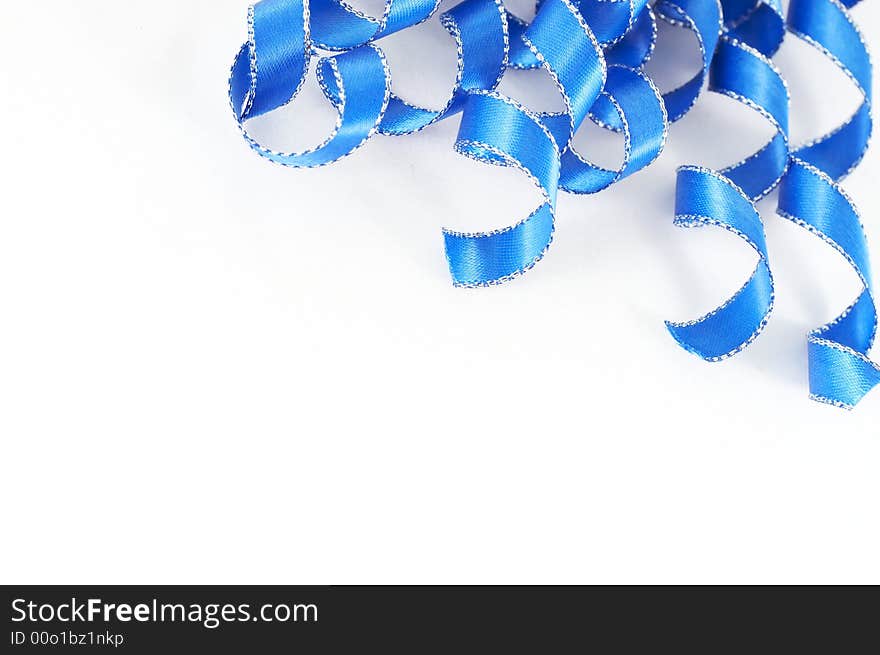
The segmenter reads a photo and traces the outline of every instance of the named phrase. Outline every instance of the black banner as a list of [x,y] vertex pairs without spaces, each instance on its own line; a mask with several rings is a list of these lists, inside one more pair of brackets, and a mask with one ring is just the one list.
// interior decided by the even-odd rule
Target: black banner
[[738,652],[789,652],[796,644],[823,652],[874,652],[880,644],[877,633],[880,592],[873,588],[794,587],[788,588],[724,587],[377,587],[208,586],[204,587],[124,586],[1,587],[5,618],[4,652],[151,653],[335,653],[356,651],[411,654],[439,650],[452,653],[497,652],[501,649],[535,653],[601,652],[640,653],[658,651],[709,653],[737,648]]

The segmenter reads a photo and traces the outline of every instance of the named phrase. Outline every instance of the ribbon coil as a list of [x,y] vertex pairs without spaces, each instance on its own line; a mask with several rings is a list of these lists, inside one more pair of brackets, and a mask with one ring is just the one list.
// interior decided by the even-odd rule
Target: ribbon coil
[[[439,0],[387,0],[381,18],[364,15],[341,0],[260,0],[248,11],[248,39],[234,60],[229,79],[229,102],[246,141],[257,154],[288,167],[313,167],[328,164],[354,152],[373,135],[404,136],[461,113],[455,151],[479,162],[519,169],[540,192],[541,203],[523,219],[501,230],[470,233],[443,230],[447,260],[455,286],[476,287],[498,284],[529,270],[544,256],[553,239],[558,190],[579,194],[595,194],[653,163],[666,145],[669,124],[685,116],[705,90],[728,96],[758,114],[774,129],[772,138],[754,154],[719,171],[684,165],[677,172],[674,223],[682,227],[718,227],[735,234],[759,256],[755,269],[737,292],[707,315],[685,322],[666,322],[671,335],[683,348],[710,362],[725,359],[742,350],[761,333],[772,311],[775,293],[763,222],[754,204],[779,186],[778,213],[815,234],[837,250],[855,270],[863,291],[834,321],[812,331],[807,338],[811,398],[849,409],[880,381],[880,367],[866,357],[876,334],[877,318],[865,235],[856,208],[839,183],[863,158],[871,132],[871,64],[864,41],[847,10],[859,0],[791,0],[785,18],[779,0],[621,0],[540,0],[531,22],[510,13],[501,0],[464,0],[438,17],[457,47],[457,74],[443,107],[421,107],[392,92],[389,69],[378,43],[381,38],[427,20],[439,11]],[[834,131],[794,150],[789,144],[789,93],[784,79],[771,61],[788,31],[820,50],[848,75],[864,99],[855,113]],[[318,147],[284,154],[262,145],[247,132],[247,121],[288,104],[300,91],[314,56],[318,85],[339,116],[334,130]],[[701,54],[701,70],[679,87],[662,94],[642,68],[655,52],[658,19],[692,31]],[[566,108],[559,112],[534,112],[496,90],[508,68],[547,70]],[[624,157],[616,170],[598,166],[574,149],[574,136],[586,120],[623,135]]]

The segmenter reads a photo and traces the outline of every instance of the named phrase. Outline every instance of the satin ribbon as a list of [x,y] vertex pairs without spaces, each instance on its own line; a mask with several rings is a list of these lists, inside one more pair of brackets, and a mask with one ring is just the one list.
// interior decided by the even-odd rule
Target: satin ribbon
[[861,94],[862,102],[853,115],[835,130],[794,150],[789,171],[780,188],[778,213],[813,233],[838,251],[856,272],[863,288],[854,301],[834,320],[812,331],[807,337],[810,395],[814,400],[850,409],[869,391],[880,382],[880,367],[866,357],[877,331],[877,316],[865,234],[855,205],[838,183],[859,164],[866,151],[872,128],[871,113],[871,63],[863,38],[848,13],[847,6],[835,0],[792,0],[788,11],[788,30],[820,50],[845,72]]
[[[718,172],[696,167],[682,167],[677,174],[675,224],[684,227],[716,226],[736,234],[758,254],[758,262],[752,274],[741,288],[718,308],[698,319],[686,322],[667,322],[667,328],[681,346],[708,361],[719,361],[739,352],[755,339],[765,327],[774,303],[774,283],[768,259],[763,223],[754,203],[776,187],[787,169],[788,159],[788,124],[789,94],[782,76],[762,52],[736,39],[729,30],[720,39],[712,62],[709,89],[736,100],[757,112],[773,126],[775,134],[766,145],[749,157]],[[778,50],[779,43],[764,43],[768,51]]]
[[[473,233],[444,231],[447,257],[454,284],[467,287],[497,284],[523,273],[540,260],[553,239],[557,188],[580,193],[594,193],[646,166],[657,157],[666,140],[666,115],[663,98],[649,79],[640,71],[619,65],[607,66],[601,43],[571,0],[546,0],[520,38],[552,77],[567,109],[564,113],[535,115],[515,103],[505,103],[504,112],[496,112],[495,103],[486,103],[483,98],[465,105],[457,141],[456,151],[474,156],[459,145],[478,141],[481,152],[495,153],[495,157],[480,156],[475,159],[499,165],[514,166],[526,172],[545,197],[543,203],[519,223],[503,230]],[[624,164],[614,172],[594,165],[573,149],[572,138],[593,108],[606,124],[625,133]],[[616,24],[617,34],[607,25],[602,33],[607,43],[618,43],[635,21],[635,10],[630,3],[615,3],[629,6],[628,20],[621,14]],[[541,164],[541,175],[536,174],[535,152],[557,154]],[[532,120],[538,120],[544,129],[522,128]]]
[[[392,92],[389,70],[378,43],[382,37],[429,19],[438,10],[438,0],[388,0],[381,18],[365,16],[340,0],[260,0],[248,12],[248,42],[240,49],[230,73],[229,96],[234,114],[248,145],[264,158],[292,167],[321,166],[352,153],[375,133],[394,136],[410,134],[461,112],[461,121],[454,147],[458,153],[487,164],[514,167],[523,173],[540,193],[541,202],[521,220],[502,230],[468,233],[443,230],[446,254],[455,286],[492,286],[525,272],[541,259],[552,242],[558,191],[594,194],[651,164],[664,149],[669,124],[685,116],[705,89],[731,97],[762,116],[774,129],[773,137],[753,155],[718,172],[690,165],[679,169],[676,187],[676,225],[721,227],[739,236],[759,256],[756,268],[738,292],[707,315],[691,321],[666,324],[682,347],[710,361],[723,359],[743,349],[761,332],[773,308],[774,290],[763,225],[754,203],[781,184],[779,213],[814,231],[844,254],[864,283],[864,291],[840,318],[810,334],[811,393],[817,399],[849,407],[880,380],[880,370],[865,357],[877,324],[863,235],[854,209],[837,183],[862,157],[870,130],[870,65],[863,43],[844,6],[835,0],[791,0],[787,28],[825,52],[853,78],[865,100],[856,114],[836,131],[791,153],[788,138],[788,93],[783,79],[770,61],[787,31],[779,0],[659,0],[649,7],[646,0],[540,0],[534,20],[526,21],[509,12],[500,0],[465,0],[438,17],[457,48],[457,75],[446,102],[438,108],[421,107]],[[280,153],[259,143],[247,133],[247,121],[287,104],[300,91],[313,56],[320,88],[338,114],[336,127],[321,145],[299,153]],[[655,54],[657,18],[693,31],[701,56],[701,69],[682,86],[662,94],[640,68]],[[538,114],[496,91],[507,68],[541,68],[550,73],[566,110]],[[624,151],[622,166],[610,170],[592,163],[573,147],[574,136],[586,120],[623,135]]]

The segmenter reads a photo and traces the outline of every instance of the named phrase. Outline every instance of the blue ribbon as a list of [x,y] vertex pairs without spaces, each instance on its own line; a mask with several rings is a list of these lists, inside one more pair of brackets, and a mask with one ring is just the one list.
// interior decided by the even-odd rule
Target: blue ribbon
[[781,45],[785,34],[785,23],[780,0],[761,0],[757,3],[753,0],[722,0],[723,13],[725,18],[725,31],[729,37],[752,47],[767,57],[772,57]]
[[[615,13],[615,21],[602,24],[601,41],[593,32],[580,8],[568,0],[546,0],[520,38],[539,63],[551,74],[566,106],[566,112],[527,116],[541,121],[545,130],[519,131],[524,118],[515,114],[526,110],[510,103],[500,116],[494,110],[482,115],[491,104],[481,101],[465,105],[457,144],[480,141],[483,150],[504,153],[504,158],[477,158],[492,163],[515,166],[528,172],[534,172],[534,162],[526,162],[518,152],[549,152],[548,137],[555,143],[557,159],[544,165],[555,171],[553,185],[545,184],[542,178],[531,175],[546,200],[522,222],[500,231],[472,233],[444,231],[447,258],[455,285],[468,287],[490,285],[505,281],[531,268],[544,254],[552,241],[557,188],[582,194],[596,192],[646,166],[658,156],[666,140],[666,117],[663,99],[651,81],[642,72],[617,64],[608,68],[602,43],[624,46],[623,38],[647,7],[636,7],[628,2],[605,3],[606,7],[627,7],[627,12]],[[578,129],[591,112],[595,112],[594,120],[625,133],[625,154],[623,164],[615,172],[593,165],[573,149],[571,141]],[[498,128],[487,133],[482,129],[478,140],[470,133],[486,123]],[[458,153],[469,154],[467,150],[457,146]]]
[[814,400],[849,409],[861,400],[864,395],[880,382],[880,367],[866,357],[877,331],[877,317],[865,234],[854,204],[838,184],[857,165],[866,151],[872,128],[871,115],[871,62],[863,39],[848,13],[847,6],[835,0],[792,0],[788,14],[788,30],[819,49],[847,73],[862,95],[862,103],[851,117],[835,130],[797,149],[792,153],[790,170],[781,184],[777,211],[780,215],[807,229],[837,250],[855,270],[863,287],[857,297],[836,319],[810,332],[807,338],[810,394]]
[[499,283],[527,270],[541,258],[552,240],[559,175],[559,148],[555,139],[540,118],[509,98],[488,91],[469,94],[455,146],[456,151],[475,160],[495,165],[516,167],[526,174],[539,189],[543,197],[543,203],[523,221],[511,227],[492,232],[472,234],[444,231],[447,257],[455,284],[462,286],[478,286]]
[[[754,203],[780,185],[779,213],[816,233],[844,255],[864,283],[864,290],[839,318],[809,334],[811,395],[819,400],[850,407],[880,380],[880,370],[865,357],[877,328],[864,235],[854,207],[838,184],[863,156],[870,132],[870,60],[846,7],[837,0],[791,0],[787,23],[778,0],[658,0],[650,7],[647,0],[539,0],[535,17],[529,22],[508,12],[501,0],[465,0],[438,16],[457,48],[457,75],[446,102],[438,108],[421,107],[392,92],[388,66],[377,42],[383,37],[429,19],[437,12],[439,0],[387,0],[382,17],[365,16],[340,0],[260,0],[248,12],[248,39],[234,60],[228,85],[232,110],[249,146],[264,158],[292,167],[318,167],[350,154],[374,134],[408,135],[461,112],[461,123],[454,147],[458,153],[486,164],[514,167],[524,173],[540,193],[541,202],[519,222],[501,230],[467,233],[443,230],[446,254],[454,285],[468,287],[494,285],[523,273],[539,261],[552,243],[558,191],[594,194],[651,164],[665,148],[669,124],[684,117],[705,89],[728,96],[760,114],[774,129],[773,137],[754,154],[718,172],[690,165],[678,169],[674,223],[684,227],[715,226],[737,234],[759,256],[755,269],[737,293],[707,315],[691,321],[666,324],[682,347],[712,362],[742,350],[761,332],[773,308],[774,288],[762,222]],[[865,98],[857,112],[837,130],[792,152],[788,136],[789,95],[783,78],[769,60],[782,44],[786,28],[823,51],[849,74]],[[287,104],[299,93],[313,57],[317,57],[317,81],[338,116],[336,127],[320,146],[301,152],[281,154],[259,143],[247,132],[248,121]],[[658,18],[693,31],[703,61],[699,72],[679,87],[662,94],[641,68],[655,52]],[[507,68],[542,68],[550,74],[565,105],[563,112],[535,113],[495,91]],[[624,157],[618,169],[606,169],[591,162],[573,147],[574,136],[586,120],[623,135]]]
[[775,135],[762,149],[744,160],[719,172],[693,167],[679,169],[676,188],[675,224],[683,227],[716,226],[732,232],[744,240],[758,254],[759,260],[751,276],[733,296],[715,310],[696,320],[685,322],[666,322],[670,333],[685,349],[709,361],[719,361],[739,352],[758,336],[766,324],[774,303],[774,283],[769,264],[763,225],[754,203],[777,186],[786,170],[788,161],[788,118],[789,96],[784,80],[769,60],[759,51],[725,33],[719,42],[712,62],[709,89],[735,99],[756,111],[775,127]]

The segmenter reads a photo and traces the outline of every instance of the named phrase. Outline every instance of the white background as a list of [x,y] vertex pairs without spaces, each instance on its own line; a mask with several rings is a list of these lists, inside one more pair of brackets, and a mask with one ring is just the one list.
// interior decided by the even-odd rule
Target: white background
[[[723,230],[680,230],[670,224],[675,167],[685,162],[720,167],[754,151],[772,132],[744,106],[709,93],[671,132],[669,146],[655,166],[597,196],[560,198],[557,236],[546,258],[526,276],[491,290],[455,290],[446,269],[440,227],[490,229],[519,221],[537,199],[521,175],[468,161],[452,152],[457,117],[409,138],[375,138],[351,157],[322,169],[295,172],[254,156],[241,139],[225,99],[228,65],[245,36],[245,0],[6,3],[0,15],[2,145],[0,211],[0,524],[0,580],[9,583],[732,582],[880,582],[880,395],[875,391],[851,414],[807,400],[805,333],[845,308],[859,290],[855,275],[829,247],[773,214],[774,198],[761,203],[777,285],[777,307],[765,332],[746,352],[721,364],[707,364],[680,349],[664,330],[663,319],[692,319],[726,299],[750,274],[755,254]],[[858,102],[851,84],[817,52],[791,38],[776,59],[792,91],[795,143],[842,123]],[[419,102],[439,104],[454,75],[454,46],[435,21],[386,41],[396,90]],[[303,146],[321,141],[334,118],[311,87],[289,108],[254,127],[274,146]],[[876,259],[880,257],[880,150],[874,148],[845,185],[860,207]],[[653,71],[666,89],[693,71],[693,43],[667,30]],[[558,104],[551,86],[533,72],[506,79],[503,88],[540,110]],[[600,162],[614,162],[620,143],[593,129],[578,140]],[[880,10],[872,1],[852,11],[875,51],[880,43]]]

